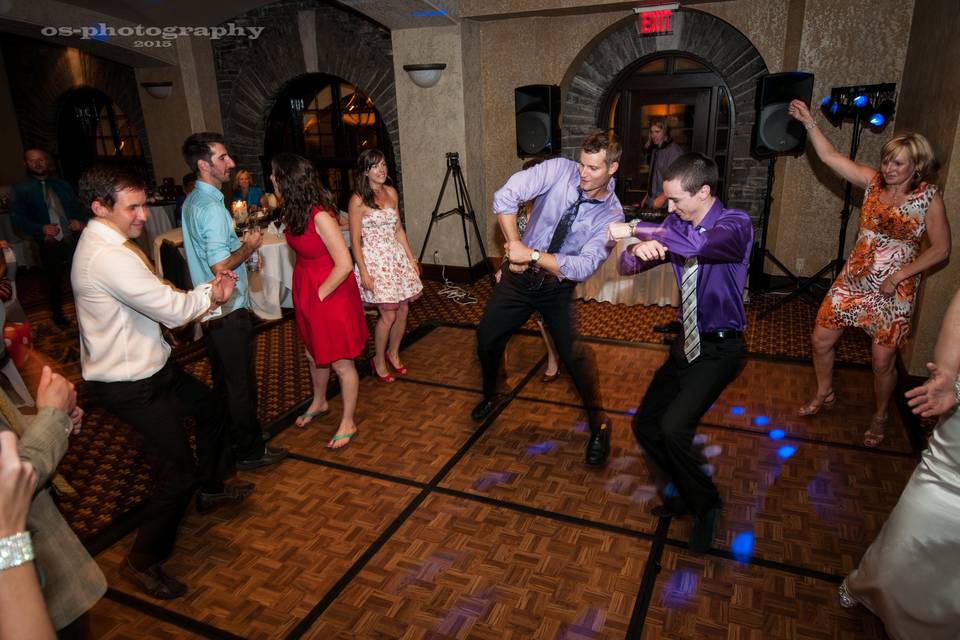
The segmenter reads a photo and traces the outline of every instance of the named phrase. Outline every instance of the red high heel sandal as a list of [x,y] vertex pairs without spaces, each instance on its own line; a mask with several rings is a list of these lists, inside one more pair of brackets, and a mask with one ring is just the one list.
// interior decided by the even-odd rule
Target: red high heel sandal
[[370,359],[371,372],[379,378],[381,382],[387,383],[391,383],[395,381],[395,377],[389,374],[385,375],[381,375],[376,367],[375,358]]

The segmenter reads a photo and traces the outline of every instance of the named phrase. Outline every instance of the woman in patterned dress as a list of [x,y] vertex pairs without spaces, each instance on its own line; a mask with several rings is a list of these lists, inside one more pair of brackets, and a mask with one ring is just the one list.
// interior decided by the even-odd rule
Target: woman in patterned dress
[[355,272],[364,304],[378,306],[379,318],[374,331],[375,355],[371,362],[372,369],[383,382],[393,382],[387,360],[397,374],[402,375],[408,371],[400,361],[399,350],[406,326],[410,302],[421,295],[420,266],[413,254],[399,216],[397,191],[387,183],[388,177],[384,154],[375,148],[361,152],[357,162],[358,176],[356,187],[348,205],[351,246],[356,263]]
[[[861,327],[872,337],[872,363],[874,374],[875,410],[864,438],[865,446],[876,447],[882,442],[888,420],[888,405],[896,382],[895,359],[898,345],[908,334],[921,272],[948,259],[951,246],[950,231],[939,189],[932,182],[938,166],[929,142],[920,134],[902,134],[888,141],[882,149],[880,170],[855,162],[837,151],[820,130],[805,103],[795,99],[787,109],[792,117],[804,124],[818,157],[838,175],[866,192],[860,216],[860,229],[854,249],[821,305],[811,339],[817,384],[816,396],[798,410],[800,416],[813,415],[834,405],[837,397],[832,387],[834,347],[845,327]],[[925,232],[929,240],[929,247],[921,252],[920,241]]]

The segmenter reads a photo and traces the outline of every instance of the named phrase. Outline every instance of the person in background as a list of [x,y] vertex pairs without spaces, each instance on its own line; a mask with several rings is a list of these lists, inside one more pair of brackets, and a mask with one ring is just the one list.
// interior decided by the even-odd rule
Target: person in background
[[272,161],[271,181],[275,192],[280,198],[287,242],[296,254],[292,284],[295,314],[298,332],[306,348],[313,388],[313,399],[307,411],[295,420],[298,427],[304,427],[315,418],[324,416],[329,412],[326,393],[332,367],[340,382],[343,409],[338,430],[328,443],[328,448],[337,449],[347,445],[357,432],[354,416],[358,395],[359,381],[354,359],[361,355],[366,346],[368,332],[357,283],[353,275],[353,262],[339,226],[337,208],[330,193],[321,183],[315,168],[306,158],[290,153],[279,153]]
[[685,151],[672,139],[665,118],[655,117],[650,121],[648,137],[643,149],[650,153],[650,181],[647,193],[641,205],[659,209],[665,208],[667,199],[663,192],[663,183],[665,170]]
[[62,310],[62,292],[64,276],[69,272],[76,240],[83,228],[88,217],[73,190],[67,182],[53,176],[50,161],[46,152],[32,147],[24,152],[24,162],[28,176],[26,180],[15,186],[12,195],[12,222],[16,229],[32,237],[37,243],[48,290],[48,302],[53,321],[58,327],[65,328],[69,324]]
[[692,551],[704,553],[710,548],[721,507],[720,493],[692,450],[694,436],[700,420],[743,367],[747,355],[743,335],[747,323],[743,299],[754,228],[747,212],[726,208],[715,194],[718,182],[718,165],[701,154],[691,153],[676,159],[664,173],[664,188],[670,212],[662,224],[638,223],[618,223],[610,226],[610,236],[618,240],[634,235],[642,240],[622,251],[617,270],[627,276],[669,261],[673,266],[682,300],[683,338],[672,343],[668,358],[653,376],[631,424],[639,445],[668,478],[677,496],[667,487],[659,516],[683,515],[689,508],[696,517],[688,545]]
[[402,339],[405,333],[410,302],[420,296],[423,288],[420,278],[420,266],[411,249],[398,212],[399,198],[396,189],[389,185],[386,161],[383,152],[377,149],[367,149],[360,154],[357,163],[359,179],[349,202],[350,235],[358,282],[361,287],[361,298],[365,304],[376,305],[379,311],[379,318],[374,331],[375,354],[371,361],[371,368],[382,382],[394,382],[388,364],[399,376],[408,372],[401,362],[399,352]]
[[[855,187],[865,189],[856,244],[820,307],[811,339],[817,388],[813,398],[798,409],[798,416],[811,416],[833,407],[838,398],[833,385],[834,346],[847,327],[860,327],[872,337],[875,409],[863,440],[864,446],[875,447],[882,443],[889,418],[889,404],[896,382],[895,361],[898,347],[909,334],[913,310],[922,272],[948,259],[951,249],[951,233],[940,191],[934,183],[939,166],[930,144],[921,134],[909,133],[894,136],[881,149],[880,169],[856,162],[837,151],[819,128],[807,105],[799,100],[793,100],[787,112],[806,127],[809,140],[821,161]],[[930,245],[923,250],[921,242],[925,234]]]
[[186,199],[195,187],[197,178],[196,174],[191,172],[184,175],[182,179],[183,189],[183,194],[177,197],[175,208],[175,223],[178,228],[182,223],[182,207]]
[[252,186],[252,179],[250,173],[244,169],[240,169],[236,174],[233,182],[234,186],[231,202],[238,201],[242,201],[246,203],[248,209],[252,209],[265,207],[266,203],[264,199],[264,190],[257,186]]
[[257,394],[254,365],[254,317],[249,308],[248,279],[244,263],[258,250],[264,238],[260,229],[245,232],[241,241],[235,233],[233,219],[224,204],[222,189],[235,165],[225,146],[222,134],[211,132],[191,134],[182,145],[184,162],[199,175],[196,187],[186,200],[183,209],[183,240],[191,278],[194,284],[212,280],[222,271],[236,271],[237,281],[232,297],[220,307],[218,315],[201,322],[214,384],[214,392],[227,412],[231,443],[235,451],[238,469],[248,470],[278,463],[288,454],[286,448],[265,446],[257,411]]
[[960,398],[960,293],[956,292],[947,310],[933,353],[933,362],[926,364],[931,376],[926,383],[905,393],[914,413],[927,417],[941,417],[916,468],[877,537],[866,551],[857,568],[840,585],[841,604],[847,608],[862,604],[883,620],[887,634],[893,639],[954,640],[960,631],[960,573],[954,569],[960,564],[960,412],[957,408]]
[[[46,615],[61,638],[88,638],[86,614],[106,592],[107,584],[101,571],[57,509],[50,490],[58,463],[67,452],[70,436],[80,431],[83,412],[77,405],[74,385],[44,365],[36,393],[37,414],[28,418],[19,413],[4,391],[0,390],[0,459],[7,470],[13,471],[17,450],[25,465],[31,467],[30,504],[25,526],[4,520],[0,508],[0,580],[17,570],[15,561],[27,562],[31,556],[26,551],[32,548],[37,568],[30,563],[20,578],[35,583],[37,575],[42,576],[45,611],[24,591],[18,607],[25,607],[26,611],[13,611],[0,604],[0,638],[25,638],[31,636],[18,634],[6,635],[2,631],[17,613],[32,618],[30,628],[43,629]],[[0,599],[10,594],[7,584],[0,583]],[[0,484],[5,490],[12,478],[2,477]],[[22,585],[32,593],[32,585]]]

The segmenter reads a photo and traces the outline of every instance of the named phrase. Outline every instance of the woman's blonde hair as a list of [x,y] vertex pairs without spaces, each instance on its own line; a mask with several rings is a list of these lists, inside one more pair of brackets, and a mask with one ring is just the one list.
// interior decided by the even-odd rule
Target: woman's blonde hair
[[245,175],[250,179],[250,186],[252,186],[252,179],[251,175],[248,170],[244,169],[240,169],[235,173],[233,180],[233,184],[235,189],[239,189],[239,182],[241,177]]
[[[912,191],[918,188],[920,184],[925,182],[934,183],[939,169],[939,163],[929,142],[926,137],[918,133],[905,133],[894,137],[885,144],[881,151],[881,163],[895,157],[905,150],[916,167],[909,184],[909,190]],[[881,172],[881,181],[886,185]]]

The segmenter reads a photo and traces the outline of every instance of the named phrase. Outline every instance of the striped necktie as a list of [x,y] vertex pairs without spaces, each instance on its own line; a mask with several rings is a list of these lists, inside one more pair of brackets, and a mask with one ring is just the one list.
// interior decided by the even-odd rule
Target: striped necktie
[[695,360],[700,354],[700,340],[697,319],[697,306],[696,293],[697,289],[698,261],[696,257],[690,257],[684,262],[681,284],[682,309],[683,313],[684,353],[688,362]]

